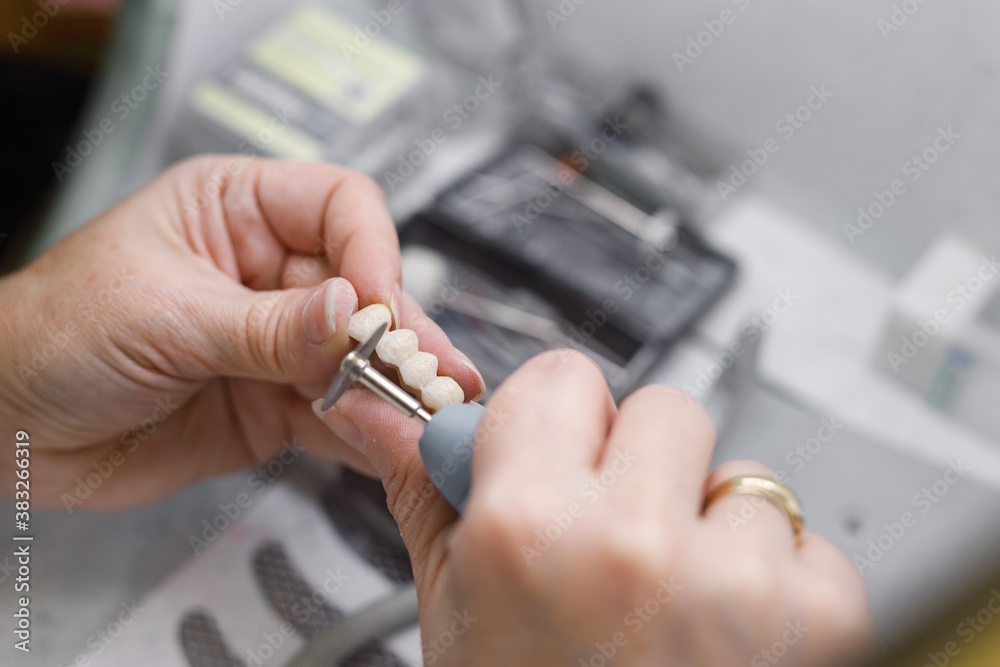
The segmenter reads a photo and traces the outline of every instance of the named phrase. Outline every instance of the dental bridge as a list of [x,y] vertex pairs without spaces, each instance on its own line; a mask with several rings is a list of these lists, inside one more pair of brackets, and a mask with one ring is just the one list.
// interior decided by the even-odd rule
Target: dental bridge
[[[463,512],[467,501],[471,480],[471,457],[467,455],[472,449],[477,430],[485,410],[481,404],[456,402],[453,390],[436,392],[433,385],[454,384],[460,402],[464,395],[454,379],[443,377],[427,378],[421,392],[422,402],[393,382],[372,366],[370,358],[386,335],[388,321],[375,322],[373,327],[362,327],[361,311],[352,318],[352,338],[359,338],[363,328],[374,328],[343,360],[324,397],[323,410],[329,409],[356,383],[363,386],[407,416],[420,421],[425,427],[418,443],[424,465],[435,486],[458,512]],[[408,359],[404,359],[398,366],[402,383],[413,387],[414,375],[404,372]],[[419,355],[417,364],[429,364],[428,356],[433,359],[435,373],[437,360],[431,354],[416,352],[408,358]],[[384,345],[379,359],[391,366],[392,360]],[[452,402],[441,405],[441,395],[446,393]],[[389,333],[409,337],[405,329]],[[420,373],[427,375],[425,367]]]

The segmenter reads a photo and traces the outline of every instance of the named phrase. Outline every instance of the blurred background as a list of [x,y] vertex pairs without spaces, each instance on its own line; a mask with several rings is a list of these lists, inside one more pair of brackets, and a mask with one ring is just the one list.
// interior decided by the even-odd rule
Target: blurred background
[[[301,3],[260,0],[109,2],[6,0],[0,10],[0,81],[7,132],[0,162],[1,264],[11,271],[178,160],[208,151],[340,162],[369,173],[384,186],[403,241],[406,286],[480,367],[491,388],[523,360],[548,347],[573,345],[599,362],[618,398],[649,381],[682,386],[708,406],[720,434],[716,461],[754,457],[778,470],[803,499],[807,523],[851,555],[869,587],[880,635],[889,649],[905,648],[916,631],[927,643],[898,664],[993,664],[1000,594],[987,580],[998,563],[1000,487],[1000,315],[996,173],[1000,7],[977,0],[813,3],[724,0],[658,3],[600,0],[351,0]],[[288,663],[311,640],[408,581],[404,555],[372,484],[307,459],[202,485],[156,506],[117,515],[87,514],[85,503],[36,517],[51,546],[36,569],[38,664],[255,665]],[[418,632],[404,623],[343,664],[421,664]],[[275,636],[292,602],[319,590],[326,604]],[[124,605],[135,599],[146,609],[112,637]],[[235,519],[226,513],[235,496],[251,488],[255,501]],[[325,587],[331,562],[344,565],[349,584]],[[203,205],[208,193],[191,193],[190,207]]]

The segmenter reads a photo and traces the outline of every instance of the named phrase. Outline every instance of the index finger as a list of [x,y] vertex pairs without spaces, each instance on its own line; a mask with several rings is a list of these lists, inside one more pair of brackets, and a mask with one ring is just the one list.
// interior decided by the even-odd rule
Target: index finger
[[530,489],[530,493],[519,494],[541,507],[545,507],[545,493],[557,497],[548,499],[564,502],[567,491],[577,492],[580,484],[593,474],[615,414],[615,407],[603,375],[594,363],[579,353],[556,349],[534,357],[503,382],[488,403],[476,437],[470,508],[480,499],[500,498],[500,502],[509,502],[515,490]]
[[256,289],[279,289],[285,263],[289,255],[296,254],[326,259],[335,273],[353,283],[362,306],[378,302],[388,306],[398,316],[401,288],[401,262],[397,233],[380,187],[367,176],[336,165],[260,159],[235,160],[230,157],[206,158],[201,177],[203,182],[223,164],[236,164],[222,194],[222,216],[228,229],[235,261],[242,282]]

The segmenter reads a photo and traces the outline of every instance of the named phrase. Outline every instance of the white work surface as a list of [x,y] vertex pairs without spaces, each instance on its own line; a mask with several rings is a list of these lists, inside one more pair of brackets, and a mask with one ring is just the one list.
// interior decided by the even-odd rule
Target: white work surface
[[[931,408],[904,384],[873,365],[888,300],[893,286],[887,277],[848,253],[823,234],[756,199],[738,201],[704,229],[705,236],[719,249],[738,260],[739,272],[735,286],[696,328],[696,332],[721,350],[732,342],[740,328],[774,301],[778,290],[790,289],[800,299],[764,334],[758,369],[758,376],[823,413],[835,415],[866,436],[944,468],[949,459],[960,458],[972,466],[977,479],[1000,489],[1000,445]],[[660,370],[652,379],[681,385],[695,382],[696,375]]]

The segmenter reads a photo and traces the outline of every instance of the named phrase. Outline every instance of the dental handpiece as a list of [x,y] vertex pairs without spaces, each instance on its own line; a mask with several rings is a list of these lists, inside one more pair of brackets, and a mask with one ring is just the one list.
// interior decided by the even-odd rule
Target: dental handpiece
[[431,479],[440,492],[459,513],[463,512],[467,501],[471,483],[471,460],[476,432],[485,409],[477,403],[447,404],[432,415],[421,402],[387,378],[370,364],[370,357],[387,329],[387,324],[382,324],[367,338],[346,355],[324,398],[322,409],[327,410],[336,403],[350,387],[357,383],[367,388],[407,416],[418,420],[426,427],[418,442],[424,465]]

